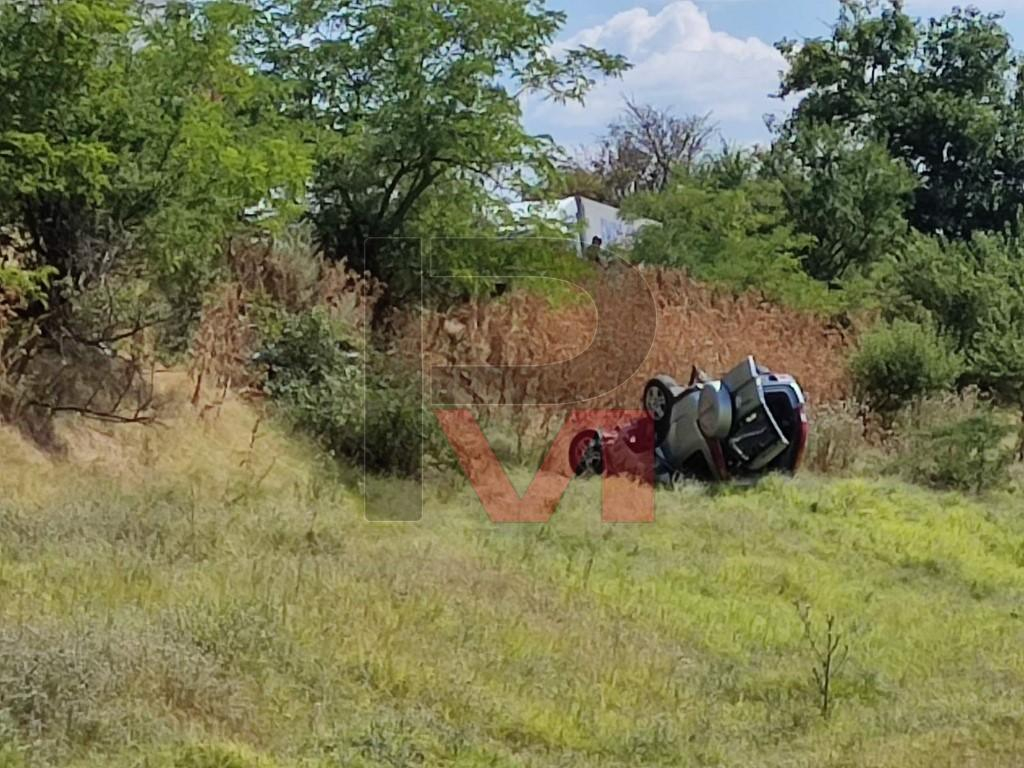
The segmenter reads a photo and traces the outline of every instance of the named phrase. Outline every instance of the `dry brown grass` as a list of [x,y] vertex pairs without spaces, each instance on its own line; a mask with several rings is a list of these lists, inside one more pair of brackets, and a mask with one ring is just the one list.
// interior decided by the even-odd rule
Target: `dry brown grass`
[[202,384],[208,381],[226,388],[232,386],[246,386],[252,383],[251,355],[256,351],[257,334],[255,324],[250,314],[250,296],[240,282],[233,281],[223,285],[209,300],[204,308],[202,319],[193,340],[191,371],[197,383],[197,394]]
[[[468,383],[454,379],[455,402],[504,404],[503,409],[481,409],[477,415],[491,439],[512,441],[508,453],[519,462],[531,463],[546,451],[570,407],[636,409],[644,382],[656,373],[668,373],[683,381],[694,363],[712,373],[722,373],[749,353],[774,370],[794,374],[816,406],[840,401],[847,396],[846,356],[852,341],[849,334],[824,317],[779,306],[752,294],[736,296],[696,281],[673,269],[643,269],[638,275],[619,266],[598,272],[574,299],[562,294],[559,300],[518,289],[497,299],[481,299],[421,315],[409,308],[394,321],[397,352],[415,367],[423,344],[425,366],[474,364],[534,366],[530,370],[483,376]],[[260,342],[253,310],[261,301],[298,310],[319,306],[355,328],[370,314],[377,294],[374,286],[342,264],[330,264],[313,257],[304,246],[293,244],[270,248],[259,245],[233,252],[233,279],[211,298],[194,341],[192,373],[198,394],[205,387],[246,390],[257,383],[251,357]],[[638,328],[654,309],[657,323],[655,341],[648,353]],[[613,321],[597,335],[597,306],[606,307]],[[572,406],[587,386],[597,394]],[[576,358],[572,367],[539,367]],[[540,408],[532,403],[563,403]],[[597,383],[610,382],[603,391]]]
[[54,431],[64,449],[58,458],[12,426],[0,425],[0,456],[4,457],[4,491],[12,497],[43,505],[68,491],[70,474],[86,489],[100,476],[122,488],[159,487],[168,483],[193,483],[198,491],[230,499],[240,494],[237,479],[241,470],[250,485],[248,490],[289,489],[297,476],[306,477],[315,465],[314,451],[293,439],[232,390],[203,386],[197,390],[195,382],[186,371],[164,370],[156,372],[153,384],[159,407],[157,424],[111,424],[83,418],[77,414],[61,414],[54,421]]
[[[753,292],[739,296],[695,281],[679,270],[642,267],[638,274],[619,265],[606,268],[589,279],[578,299],[556,301],[527,291],[515,291],[498,299],[479,299],[419,316],[412,308],[399,315],[394,324],[399,351],[412,362],[419,356],[421,334],[426,366],[468,364],[535,367],[578,358],[571,367],[532,371],[520,376],[503,374],[477,378],[468,387],[468,403],[573,403],[588,386],[594,390],[586,405],[601,408],[633,408],[645,380],[660,372],[684,379],[693,365],[721,374],[749,353],[774,370],[788,372],[798,379],[814,402],[841,401],[849,392],[845,359],[851,344],[848,332],[824,317],[772,304]],[[234,248],[231,257],[233,279],[212,296],[193,344],[193,375],[202,382],[225,386],[246,386],[252,383],[249,361],[257,340],[252,308],[263,299],[296,311],[320,305],[356,328],[363,323],[378,294],[376,287],[344,265],[321,261],[302,240]],[[654,343],[645,357],[643,325],[650,317],[652,296],[658,325]],[[598,305],[614,319],[604,333],[596,337]],[[598,381],[610,382],[606,390],[592,384]]]
[[[596,407],[635,407],[643,383],[656,373],[668,373],[683,380],[694,363],[712,373],[722,373],[750,353],[771,369],[794,375],[814,402],[834,402],[848,395],[846,357],[852,341],[849,334],[825,318],[772,304],[753,294],[737,296],[708,287],[675,270],[646,268],[642,272],[657,304],[657,339],[642,365],[615,390],[587,404]],[[582,354],[593,341],[597,314],[594,303],[566,303],[556,306],[543,297],[517,292],[498,301],[476,301],[445,312],[428,312],[423,325],[425,357],[429,365],[477,364],[504,365],[538,365],[571,359]],[[571,378],[546,378],[546,392],[534,395],[540,403],[570,399],[580,388],[581,376],[609,378],[609,371],[616,371],[615,353],[633,357],[630,319],[645,302],[610,270],[597,277],[587,288],[614,316],[627,318],[609,356],[593,356],[589,370],[575,366]],[[415,317],[408,317],[403,334],[406,354],[416,355]],[[505,391],[473,393],[478,401],[503,402],[512,401]]]

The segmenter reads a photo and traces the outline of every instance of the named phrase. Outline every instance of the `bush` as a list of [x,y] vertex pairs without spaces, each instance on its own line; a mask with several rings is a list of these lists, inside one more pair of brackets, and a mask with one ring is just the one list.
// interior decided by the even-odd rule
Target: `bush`
[[971,415],[943,425],[920,430],[909,439],[899,460],[901,473],[913,481],[939,488],[980,492],[1004,486],[1009,480],[1009,471],[1013,450],[1006,444],[1012,428],[1001,420],[996,412],[989,408],[984,408]]
[[778,184],[760,181],[748,181],[733,188],[716,188],[698,179],[682,179],[664,193],[641,193],[629,199],[624,207],[627,216],[645,217],[661,222],[662,226],[644,228],[639,235],[631,258],[638,263],[684,269],[694,278],[738,292],[757,291],[769,299],[799,309],[831,313],[839,308],[839,299],[825,285],[809,276],[801,267],[800,255],[814,239],[794,231],[783,204],[782,191]]
[[[437,429],[429,429],[432,417],[423,410],[418,374],[400,368],[382,354],[362,349],[353,332],[332,321],[324,309],[316,309],[293,314],[270,309],[259,322],[266,344],[256,358],[267,367],[266,392],[279,403],[296,426],[314,436],[334,456],[350,460],[371,470],[407,476],[418,476],[422,459],[421,442],[431,457],[440,454],[441,436]],[[366,355],[365,373],[362,355]]]
[[962,370],[962,360],[953,350],[949,342],[930,326],[904,320],[896,320],[891,323],[879,325],[863,337],[860,347],[851,360],[851,371],[858,394],[874,409],[884,415],[890,415],[913,400],[950,388]]

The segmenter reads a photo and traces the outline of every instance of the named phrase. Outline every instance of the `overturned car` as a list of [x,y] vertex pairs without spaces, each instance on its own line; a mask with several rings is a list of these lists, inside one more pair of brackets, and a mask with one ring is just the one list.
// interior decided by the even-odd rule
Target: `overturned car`
[[646,417],[611,430],[584,429],[574,436],[569,449],[570,466],[577,475],[616,473],[646,474],[637,468],[650,467],[653,452],[653,475],[659,482],[672,483],[687,478],[709,481],[751,478],[771,472],[792,473],[798,468],[806,445],[809,428],[802,389],[791,376],[774,373],[759,365],[749,356],[721,379],[711,379],[694,367],[688,385],[682,386],[665,374],[652,379],[645,385],[642,403]]

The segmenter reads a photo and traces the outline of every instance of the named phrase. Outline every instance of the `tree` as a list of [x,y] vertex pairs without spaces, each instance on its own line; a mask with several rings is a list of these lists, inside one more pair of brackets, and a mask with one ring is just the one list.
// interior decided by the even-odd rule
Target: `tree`
[[869,331],[861,338],[859,348],[850,360],[850,368],[857,392],[871,407],[888,418],[915,399],[949,389],[962,370],[962,360],[956,353],[948,339],[939,334],[932,325],[898,319],[890,323],[879,325]]
[[758,290],[770,298],[809,309],[827,309],[831,306],[826,287],[808,277],[800,267],[799,254],[811,244],[811,238],[794,232],[783,203],[781,185],[771,180],[751,179],[738,184],[731,173],[721,175],[712,170],[679,177],[664,193],[641,193],[627,200],[623,209],[627,215],[651,218],[662,225],[643,228],[632,255],[639,262],[684,268],[697,278],[724,285],[736,291]]
[[943,334],[952,339],[965,362],[961,383],[976,385],[1024,412],[1024,298],[1024,244],[1017,235],[977,233],[967,242],[917,236],[907,251],[888,264],[880,279],[882,303],[891,317],[906,317],[935,324]]
[[776,142],[765,165],[767,175],[781,181],[788,210],[798,231],[815,236],[814,242],[801,257],[804,268],[813,278],[828,282],[836,282],[855,273],[864,274],[887,255],[898,251],[906,238],[908,229],[905,213],[916,184],[914,176],[901,161],[894,160],[883,146],[875,142],[848,138],[840,131],[828,126],[807,125]]
[[609,125],[607,133],[592,156],[567,168],[568,183],[574,187],[571,191],[583,194],[588,193],[604,202],[617,205],[630,195],[641,192],[657,192],[666,190],[674,172],[692,170],[707,150],[710,139],[715,131],[709,115],[677,116],[648,104],[641,104],[627,100],[621,117]]
[[[140,4],[127,0],[16,0],[0,6],[0,224],[27,237],[23,267],[47,271],[46,293],[19,303],[12,322],[31,325],[31,332],[11,334],[0,344],[0,372],[19,378],[39,351],[76,344],[109,353],[106,345],[129,337],[148,324],[164,320],[180,325],[200,303],[202,285],[217,272],[227,237],[250,227],[247,214],[258,214],[260,230],[293,213],[310,168],[298,135],[275,110],[274,83],[242,61],[242,42],[254,18],[242,2],[216,0],[198,5],[174,1],[144,15]],[[158,299],[171,296],[173,309]]]
[[966,352],[979,328],[980,318],[986,313],[989,300],[1001,292],[999,284],[1003,277],[1001,273],[1013,264],[1005,258],[999,239],[977,234],[969,242],[955,241],[940,237],[929,237],[918,234],[911,237],[902,251],[894,254],[880,265],[876,275],[877,288],[881,305],[889,317],[905,317],[920,322],[933,321],[943,334],[953,339],[959,351]]
[[256,53],[271,75],[288,88],[287,112],[306,123],[316,148],[311,214],[324,249],[333,258],[346,258],[386,281],[395,282],[396,273],[409,268],[406,256],[386,247],[372,247],[376,239],[404,236],[429,192],[458,177],[495,189],[514,188],[552,175],[551,139],[530,134],[522,126],[519,97],[529,92],[562,101],[582,99],[597,75],[622,72],[625,60],[586,46],[555,55],[551,47],[565,14],[546,9],[540,0],[327,0],[317,3],[268,0],[262,5],[263,33]]
[[[157,19],[142,19],[128,0],[98,0],[89,3],[46,1],[6,3],[0,13],[0,220],[24,228],[39,259],[56,270],[57,284],[83,289],[111,272],[143,264],[153,277],[206,271],[248,208],[264,203],[271,214],[300,191],[308,169],[296,136],[274,116],[267,81],[234,60],[247,16],[244,5],[223,1],[197,6],[171,2]],[[59,295],[52,294],[51,306],[63,304]]]
[[999,230],[1016,219],[1016,209],[1024,200],[1024,104],[1018,60],[997,15],[986,15],[972,8],[958,9],[936,21],[916,22],[905,13],[900,0],[843,0],[837,23],[828,37],[782,42],[778,46],[790,65],[780,88],[780,96],[802,95],[782,132],[794,136],[812,126],[832,126],[855,138],[882,143],[893,157],[904,161],[919,179],[908,214],[910,223],[924,232],[964,238],[979,230]]

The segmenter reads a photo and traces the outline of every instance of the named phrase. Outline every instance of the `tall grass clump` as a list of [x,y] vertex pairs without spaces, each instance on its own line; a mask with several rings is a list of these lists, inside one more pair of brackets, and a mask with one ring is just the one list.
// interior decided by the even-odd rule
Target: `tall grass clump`
[[866,412],[860,403],[850,400],[812,406],[810,416],[812,425],[804,466],[822,474],[842,474],[855,471],[872,451],[865,423]]
[[905,409],[897,419],[897,434],[901,435],[894,449],[894,472],[913,482],[930,487],[978,493],[1003,487],[1010,482],[1010,471],[1013,458],[1013,428],[1006,414],[995,408],[990,402],[980,401],[975,390],[924,399]]

